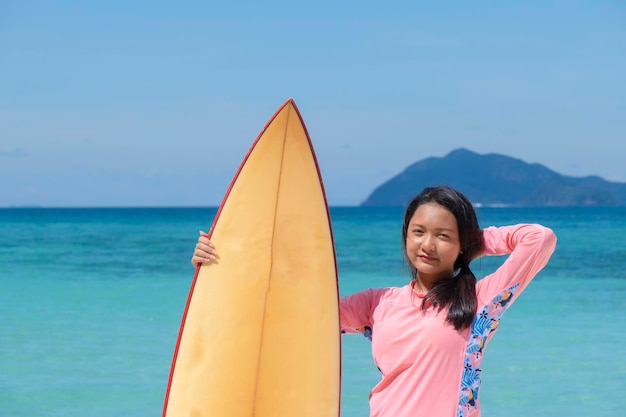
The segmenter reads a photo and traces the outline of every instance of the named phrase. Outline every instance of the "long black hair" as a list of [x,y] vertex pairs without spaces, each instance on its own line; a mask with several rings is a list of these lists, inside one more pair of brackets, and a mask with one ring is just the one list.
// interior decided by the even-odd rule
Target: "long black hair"
[[436,187],[427,187],[410,202],[405,212],[402,233],[402,243],[404,259],[408,265],[413,281],[418,279],[418,271],[410,261],[406,252],[406,242],[409,222],[420,205],[432,202],[439,204],[451,212],[457,220],[461,250],[454,264],[455,276],[436,282],[423,299],[421,308],[424,312],[429,302],[436,308],[441,310],[447,306],[448,310],[446,321],[454,326],[458,330],[470,327],[477,309],[476,290],[476,277],[469,267],[470,263],[483,249],[482,234],[473,205],[463,194],[447,186],[438,186]]

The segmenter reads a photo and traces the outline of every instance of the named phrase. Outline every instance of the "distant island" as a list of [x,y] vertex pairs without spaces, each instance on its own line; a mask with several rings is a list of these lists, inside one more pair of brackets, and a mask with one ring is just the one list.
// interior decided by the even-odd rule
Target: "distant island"
[[426,186],[441,185],[449,185],[461,191],[476,205],[493,206],[626,206],[626,183],[611,182],[597,176],[577,177],[565,176],[555,172],[540,164],[530,164],[518,159],[494,153],[482,155],[460,147],[444,157],[430,157],[412,164],[399,174],[385,182],[374,190],[361,205],[366,206],[404,206],[416,194]]

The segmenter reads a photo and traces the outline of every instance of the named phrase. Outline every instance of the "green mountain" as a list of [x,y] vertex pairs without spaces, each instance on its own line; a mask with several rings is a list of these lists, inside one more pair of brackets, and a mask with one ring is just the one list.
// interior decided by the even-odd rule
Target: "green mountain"
[[480,154],[461,148],[451,152],[444,157],[430,157],[412,164],[401,173],[385,182],[374,190],[361,205],[366,206],[403,206],[426,186],[441,185],[449,185],[464,193],[473,203],[489,206],[497,205],[512,206],[626,206],[626,183],[609,182],[597,176],[591,176],[578,178],[561,175],[539,164],[530,164],[518,159],[498,154]]

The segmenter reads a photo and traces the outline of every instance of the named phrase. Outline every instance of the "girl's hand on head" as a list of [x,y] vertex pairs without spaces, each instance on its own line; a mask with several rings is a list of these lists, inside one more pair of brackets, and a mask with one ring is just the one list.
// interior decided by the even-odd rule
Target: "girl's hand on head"
[[200,230],[200,234],[191,259],[191,264],[195,267],[200,264],[208,263],[217,259],[217,252],[213,244],[209,239],[207,234]]

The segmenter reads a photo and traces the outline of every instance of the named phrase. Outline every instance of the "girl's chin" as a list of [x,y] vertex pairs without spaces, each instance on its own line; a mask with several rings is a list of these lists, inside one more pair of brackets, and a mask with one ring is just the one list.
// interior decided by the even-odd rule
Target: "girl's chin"
[[436,267],[431,264],[423,262],[418,262],[414,264],[414,265],[418,272],[425,274],[441,273],[441,271]]

